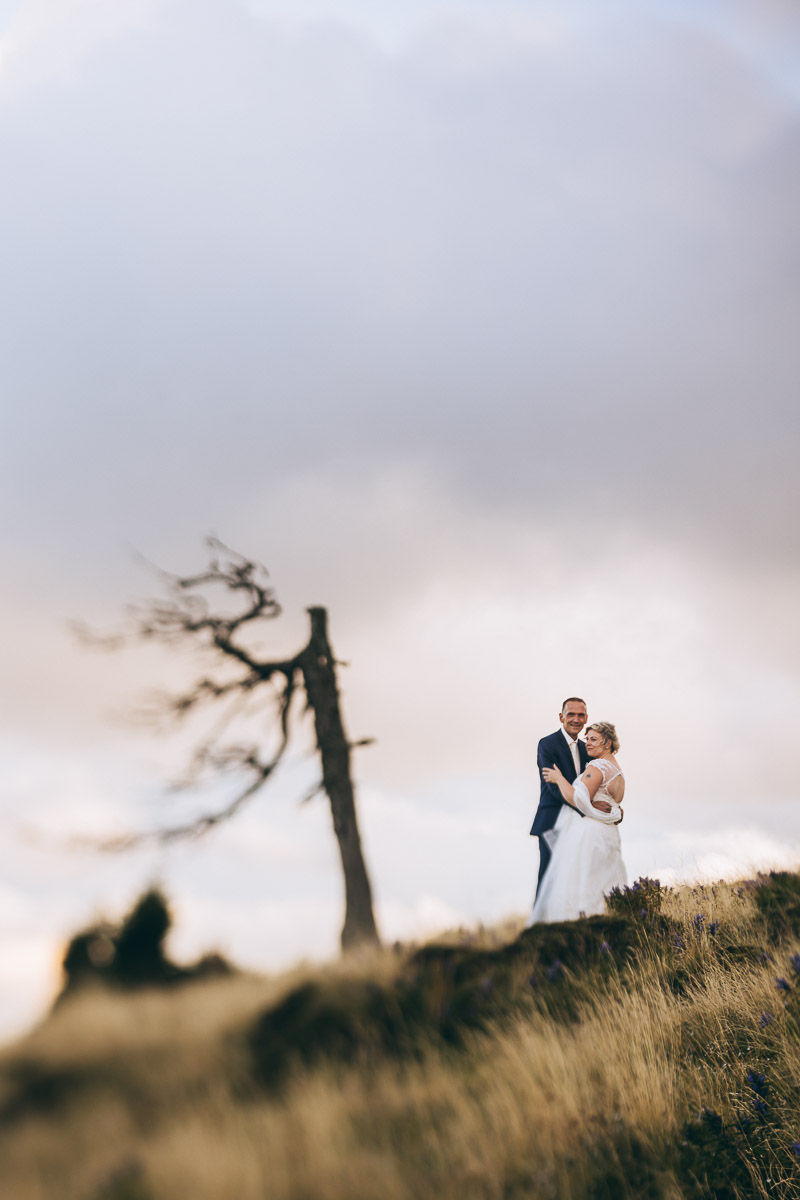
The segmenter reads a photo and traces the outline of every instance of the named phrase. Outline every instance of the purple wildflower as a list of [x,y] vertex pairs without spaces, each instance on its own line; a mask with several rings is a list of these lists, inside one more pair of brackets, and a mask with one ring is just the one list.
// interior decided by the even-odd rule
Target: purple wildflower
[[751,1118],[742,1111],[737,1111],[735,1122],[737,1129],[744,1134],[748,1133],[751,1125]]
[[494,981],[492,976],[487,976],[479,983],[479,991],[482,996],[487,997],[491,992],[494,985]]
[[749,1070],[747,1073],[747,1082],[753,1092],[758,1095],[763,1096],[767,1094],[767,1088],[765,1074]]
[[755,1096],[752,1101],[753,1107],[757,1114],[762,1117],[766,1114],[767,1108],[766,1102],[759,1096]]
[[562,968],[562,963],[556,959],[549,968],[546,974],[549,982],[553,982],[557,979]]
[[708,927],[708,931],[711,936],[715,937],[720,927],[720,923],[719,920],[715,920],[710,922]]
[[787,992],[791,992],[791,986],[787,980],[783,977],[776,977],[775,983],[778,990]]
[[800,953],[795,953],[791,955],[789,960],[792,971],[796,974],[800,975]]
[[791,1143],[790,1148],[792,1152],[799,1161],[800,1159],[800,1141]]
[[693,917],[692,923],[697,933],[701,933],[705,924],[705,914],[699,913]]
[[759,1022],[760,1028],[765,1028],[774,1022],[774,1015],[770,1012],[762,1012]]
[[605,940],[601,942],[600,948],[600,952],[605,955],[611,954],[611,948],[609,943]]

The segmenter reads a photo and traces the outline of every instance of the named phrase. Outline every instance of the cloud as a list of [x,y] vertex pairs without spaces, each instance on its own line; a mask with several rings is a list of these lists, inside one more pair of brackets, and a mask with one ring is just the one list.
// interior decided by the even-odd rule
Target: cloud
[[[519,43],[517,24],[504,9],[492,22],[494,43],[505,41],[515,58],[501,61],[469,12],[459,21],[459,38],[420,39],[389,57],[348,23],[295,27],[250,17],[244,5],[154,5],[144,22],[137,4],[82,57],[75,74],[28,91],[0,114],[10,179],[0,217],[16,229],[3,306],[12,346],[5,386],[20,402],[9,489],[24,497],[18,533],[53,542],[53,502],[81,540],[152,529],[167,505],[171,538],[190,523],[245,507],[265,476],[279,484],[340,457],[352,466],[428,456],[455,496],[478,495],[482,505],[540,520],[562,491],[564,514],[578,521],[587,511],[701,544],[707,554],[739,552],[781,559],[796,535],[783,515],[795,501],[785,429],[794,405],[796,289],[784,266],[797,250],[793,211],[797,116],[723,40],[681,23],[644,20],[634,5],[618,39],[600,25],[551,43]],[[450,57],[468,40],[471,54],[454,74]],[[79,27],[92,30],[102,6],[88,6]],[[39,8],[24,6],[34,39]]]
[[70,82],[85,57],[99,47],[145,27],[160,0],[126,0],[118,4],[109,4],[101,0],[72,0],[66,4],[54,0],[18,0],[18,2],[0,6],[0,19],[6,17],[0,28],[0,96],[55,81]]
[[469,918],[436,896],[420,895],[412,906],[388,905],[378,912],[385,938],[390,939],[408,941],[432,936],[442,932],[470,926],[472,922]]
[[668,885],[688,879],[691,882],[742,878],[753,875],[757,872],[772,869],[796,871],[800,865],[800,841],[795,836],[788,840],[766,836],[763,830],[753,826],[729,828],[700,836],[676,832],[671,837],[673,856],[677,850],[680,854],[679,865],[671,865],[659,870],[659,878]]
[[51,938],[43,937],[33,940],[29,936],[11,938],[0,934],[0,1039],[5,1040],[21,1034],[31,1025],[33,1019],[46,1009],[59,985],[60,973]]

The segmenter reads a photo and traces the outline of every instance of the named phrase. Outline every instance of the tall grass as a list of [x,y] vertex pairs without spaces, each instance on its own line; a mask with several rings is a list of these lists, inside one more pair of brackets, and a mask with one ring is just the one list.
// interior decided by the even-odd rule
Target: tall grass
[[[5,1200],[346,1200],[519,1200],[523,1198],[800,1197],[800,981],[791,961],[800,940],[800,877],[784,875],[660,894],[638,910],[638,892],[609,917],[520,933],[500,945],[458,937],[417,954],[385,954],[271,981],[239,976],[163,992],[123,993],[96,991],[75,997],[0,1059],[0,1193]],[[264,1071],[265,1039],[269,1039],[269,1073]]]

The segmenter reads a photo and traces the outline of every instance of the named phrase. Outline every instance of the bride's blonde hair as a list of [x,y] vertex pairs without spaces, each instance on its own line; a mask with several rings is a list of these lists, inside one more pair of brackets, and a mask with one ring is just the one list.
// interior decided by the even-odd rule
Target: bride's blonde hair
[[593,730],[597,732],[604,741],[608,743],[612,754],[616,754],[619,750],[620,744],[615,727],[612,723],[604,721],[600,721],[587,726],[587,730]]

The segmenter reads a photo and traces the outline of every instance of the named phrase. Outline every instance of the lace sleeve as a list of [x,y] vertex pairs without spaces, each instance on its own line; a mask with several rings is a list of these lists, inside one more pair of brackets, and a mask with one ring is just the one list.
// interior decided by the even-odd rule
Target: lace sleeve
[[607,760],[603,758],[596,759],[591,759],[587,762],[586,767],[594,767],[601,772],[603,784],[606,784],[610,778],[620,772]]

